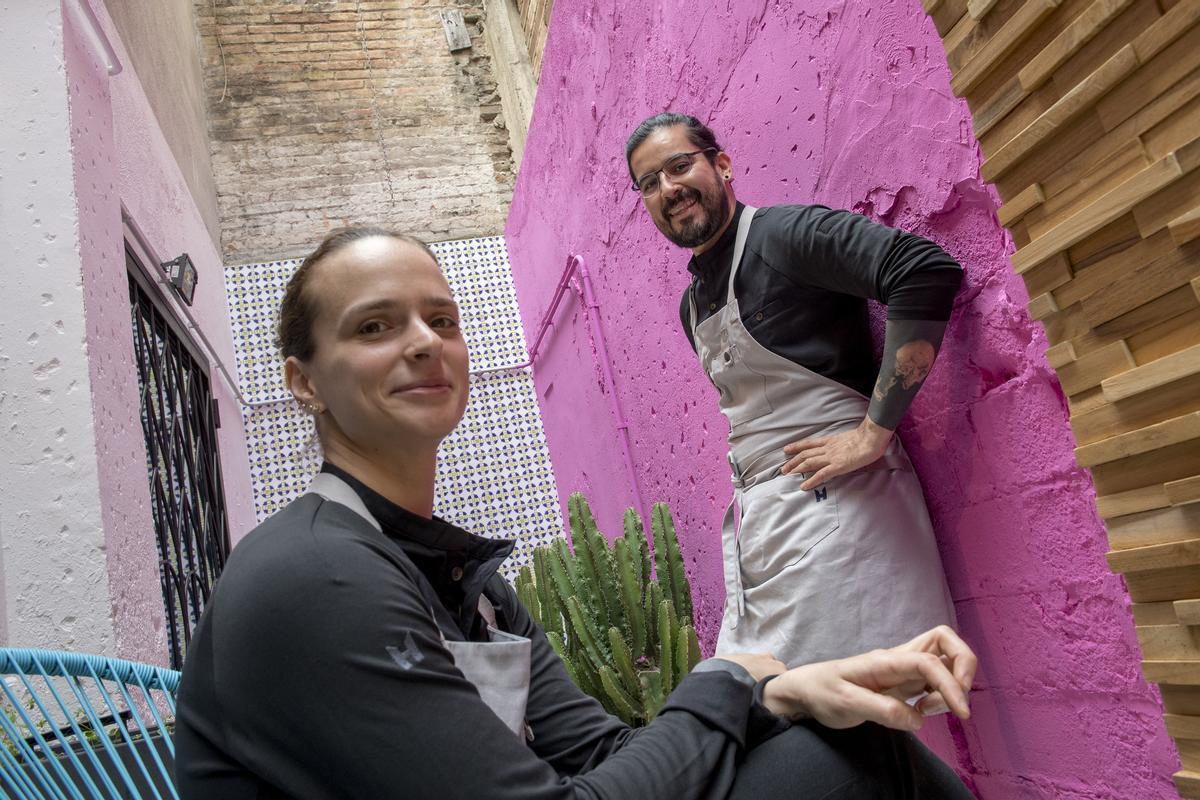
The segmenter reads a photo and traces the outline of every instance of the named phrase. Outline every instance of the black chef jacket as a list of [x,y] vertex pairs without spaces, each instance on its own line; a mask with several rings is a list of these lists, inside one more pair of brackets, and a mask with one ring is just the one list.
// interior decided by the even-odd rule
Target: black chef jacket
[[[766,348],[810,370],[870,397],[878,375],[868,324],[867,297],[887,305],[888,319],[948,320],[963,275],[960,265],[938,245],[922,237],[872,222],[862,215],[815,205],[783,205],[759,209],[751,226],[734,287],[742,322],[755,340]],[[681,299],[680,314],[686,335],[692,341],[688,293],[694,292],[700,322],[717,312],[725,303],[738,222],[745,206],[738,202],[732,221],[713,248],[691,259],[688,268],[694,279]]]
[[[380,532],[349,508],[311,494],[302,496],[251,532],[233,551],[189,646],[178,696],[176,774],[183,800],[363,799],[408,798],[519,800],[582,798],[721,798],[728,790],[742,751],[788,725],[752,700],[756,687],[724,670],[694,672],[683,681],[649,727],[630,729],[577,689],[544,636],[496,570],[513,543],[475,536],[446,522],[410,514],[331,465],[325,465],[357,492],[384,529]],[[486,635],[475,609],[480,590],[494,603],[500,628],[532,639],[531,687],[527,715],[534,741],[523,743],[486,706],[457,669],[440,638],[481,640]]]

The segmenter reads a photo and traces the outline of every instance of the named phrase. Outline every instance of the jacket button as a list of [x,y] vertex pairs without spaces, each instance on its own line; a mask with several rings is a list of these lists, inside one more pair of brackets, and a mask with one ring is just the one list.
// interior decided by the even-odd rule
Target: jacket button
[[764,316],[762,312],[758,312],[754,315],[754,319],[757,321],[762,321]]
[[461,566],[453,566],[450,572],[450,576],[453,581],[458,581],[462,579],[464,572]]
[[712,311],[716,309],[716,304],[714,303],[710,303],[709,306],[709,310]]

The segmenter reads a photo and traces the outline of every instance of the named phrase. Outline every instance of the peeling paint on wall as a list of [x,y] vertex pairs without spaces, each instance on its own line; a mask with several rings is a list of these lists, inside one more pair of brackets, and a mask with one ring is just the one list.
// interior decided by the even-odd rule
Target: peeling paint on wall
[[[755,205],[796,202],[847,208],[936,240],[963,263],[967,274],[940,359],[900,430],[924,484],[962,630],[983,660],[968,725],[933,720],[924,737],[959,770],[982,798],[1168,798],[1177,759],[1162,724],[1158,695],[1140,678],[1138,650],[1122,580],[1109,572],[1089,474],[1076,466],[1063,395],[1044,357],[1045,337],[1024,309],[1029,297],[1007,262],[1013,246],[995,217],[996,195],[979,177],[980,159],[966,106],[952,96],[942,43],[917,1],[709,4],[557,1],[533,121],[506,234],[527,335],[549,301],[558,267],[569,252],[582,254],[592,267],[645,496],[672,504],[695,593],[699,628],[711,649],[723,602],[718,524],[731,491],[725,457],[727,428],[677,320],[678,299],[687,283],[687,254],[664,241],[628,187],[623,140],[640,119],[667,108],[695,113],[711,125],[733,159],[737,194]],[[587,491],[603,529],[615,535],[630,494],[595,364],[583,308],[565,309],[534,373],[560,494]],[[883,320],[877,307],[872,315],[878,339]]]

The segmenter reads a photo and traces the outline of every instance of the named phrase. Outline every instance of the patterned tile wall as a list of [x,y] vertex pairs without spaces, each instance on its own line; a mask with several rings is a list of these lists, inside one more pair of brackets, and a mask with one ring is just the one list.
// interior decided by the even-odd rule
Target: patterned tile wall
[[[517,538],[517,548],[502,569],[509,578],[529,559],[532,548],[563,534],[562,519],[532,378],[526,369],[472,375],[470,400],[463,422],[443,443],[439,459],[435,498],[435,514],[483,536]],[[225,274],[240,386],[251,406],[243,409],[258,519],[264,519],[301,494],[320,462],[310,419],[300,412],[283,385],[279,357],[272,343],[278,307],[287,281],[300,262],[296,259],[226,267]],[[505,244],[502,236],[432,244],[462,310],[462,324],[471,354],[471,372],[489,371],[524,361],[526,350]]]

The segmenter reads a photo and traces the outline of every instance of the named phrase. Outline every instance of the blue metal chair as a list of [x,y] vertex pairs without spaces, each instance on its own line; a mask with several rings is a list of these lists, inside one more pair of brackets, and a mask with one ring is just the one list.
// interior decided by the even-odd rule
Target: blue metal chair
[[179,677],[176,671],[118,659],[56,651],[0,648],[0,690],[0,795],[17,800],[99,800],[134,799],[179,800],[173,784],[174,748],[171,736]]

